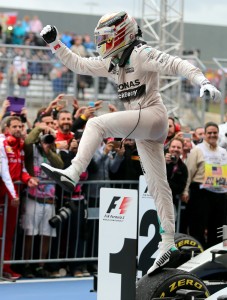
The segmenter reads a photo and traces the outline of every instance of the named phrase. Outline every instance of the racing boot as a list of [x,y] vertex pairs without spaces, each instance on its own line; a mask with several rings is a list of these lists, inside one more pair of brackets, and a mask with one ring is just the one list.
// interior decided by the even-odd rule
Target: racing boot
[[151,267],[147,272],[147,274],[156,273],[163,268],[174,268],[177,264],[178,259],[179,261],[180,256],[180,252],[173,243],[169,244],[169,243],[160,242],[159,245],[159,252],[157,257],[154,262],[154,263]]
[[56,181],[62,188],[64,190],[68,192],[73,192],[75,186],[78,182],[80,179],[80,174],[78,170],[76,168],[74,164],[71,165],[67,168],[63,170],[52,167],[48,164],[46,163],[42,163],[41,166],[42,170],[46,173],[48,177]]

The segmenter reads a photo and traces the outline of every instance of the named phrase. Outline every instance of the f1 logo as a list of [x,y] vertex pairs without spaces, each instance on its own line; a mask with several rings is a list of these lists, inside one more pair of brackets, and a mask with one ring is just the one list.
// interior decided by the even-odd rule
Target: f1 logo
[[[126,211],[129,203],[131,199],[130,197],[123,197],[123,199],[119,207],[120,211],[120,214],[125,214]],[[117,203],[121,197],[117,196],[114,196],[112,200],[106,213],[110,214],[112,210],[116,208],[117,204]]]

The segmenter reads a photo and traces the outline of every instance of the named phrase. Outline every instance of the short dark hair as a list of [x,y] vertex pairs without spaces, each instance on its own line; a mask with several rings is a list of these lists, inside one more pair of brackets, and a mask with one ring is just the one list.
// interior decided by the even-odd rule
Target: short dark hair
[[10,126],[12,121],[16,120],[21,122],[22,124],[21,118],[17,116],[10,116],[9,118],[8,116],[7,122],[6,120],[5,126],[8,127]]
[[72,117],[72,113],[70,111],[66,110],[60,110],[57,114],[57,120],[59,120],[61,114],[64,113],[71,114]]
[[217,123],[210,121],[212,122],[207,122],[204,127],[206,133],[206,129],[211,126],[216,127],[218,130],[219,133],[219,127]]
[[171,116],[168,116],[168,120],[172,120],[175,125],[175,118]]
[[46,113],[44,112],[40,114],[38,120],[40,122],[42,122],[42,119],[45,117],[52,117],[51,112]]

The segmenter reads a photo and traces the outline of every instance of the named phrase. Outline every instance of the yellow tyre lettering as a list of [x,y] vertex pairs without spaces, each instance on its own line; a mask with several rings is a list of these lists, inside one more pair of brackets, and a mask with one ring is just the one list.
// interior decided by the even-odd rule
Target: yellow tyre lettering
[[195,285],[194,286],[198,289],[202,289],[202,284],[198,283],[200,282],[195,282]]
[[185,279],[180,280],[178,282],[178,286],[184,286],[185,284]]
[[177,285],[176,282],[174,282],[169,286],[170,288],[170,292],[175,291],[173,290],[177,289]]
[[186,281],[186,285],[190,285],[193,286],[194,281],[191,279],[187,279]]
[[206,297],[208,298],[210,296],[209,292],[205,292]]
[[190,245],[195,246],[196,246],[196,242],[192,241],[191,240]]

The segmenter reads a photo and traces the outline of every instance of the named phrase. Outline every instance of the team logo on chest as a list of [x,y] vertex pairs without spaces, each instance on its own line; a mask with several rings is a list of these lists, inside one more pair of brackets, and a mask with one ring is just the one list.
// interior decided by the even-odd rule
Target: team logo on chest
[[125,82],[123,83],[118,85],[118,90],[122,90],[127,89],[138,86],[140,83],[139,79],[137,79],[133,81]]
[[12,148],[11,147],[11,146],[6,145],[5,148],[6,153],[9,154],[13,154],[14,153]]

